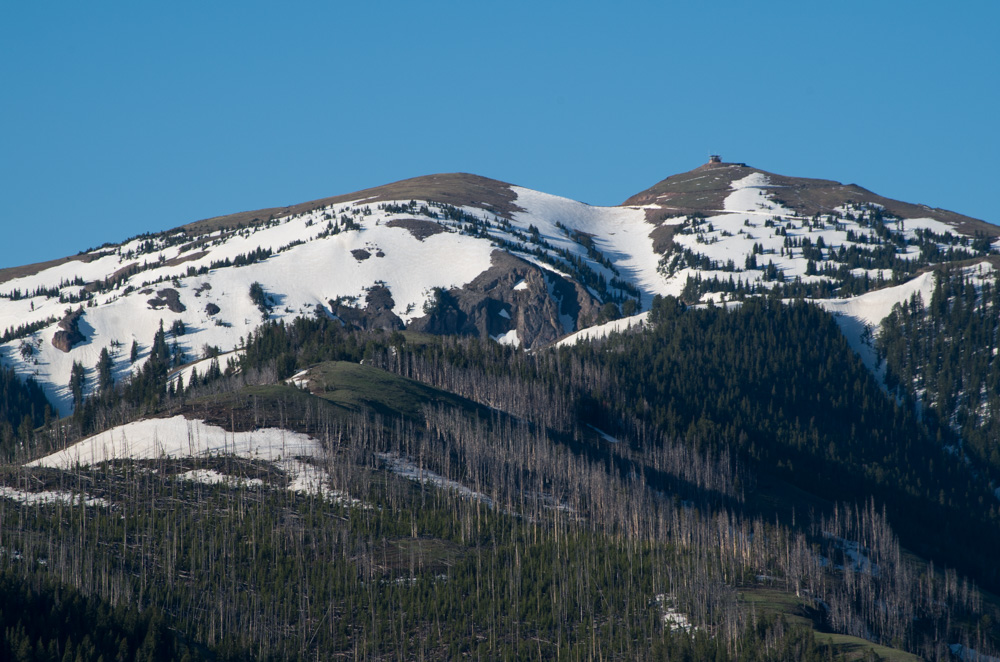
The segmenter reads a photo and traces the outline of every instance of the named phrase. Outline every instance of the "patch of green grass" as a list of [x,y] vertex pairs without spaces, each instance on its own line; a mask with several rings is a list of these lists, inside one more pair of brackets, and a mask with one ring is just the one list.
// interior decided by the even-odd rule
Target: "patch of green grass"
[[865,660],[869,651],[873,652],[886,662],[921,662],[922,658],[916,655],[897,649],[884,646],[859,638],[846,635],[818,632],[814,635],[818,643],[832,645],[836,653],[843,656],[849,660]]
[[806,606],[805,602],[791,593],[763,587],[754,587],[740,591],[739,598],[744,605],[755,610],[758,616],[764,616],[775,617],[783,615],[789,624],[806,626],[814,630],[816,625],[814,613]]
[[437,404],[484,416],[488,413],[484,407],[452,393],[369,366],[343,361],[318,363],[299,378],[306,382],[307,388],[284,384],[250,386],[231,393],[224,393],[192,399],[162,415],[168,416],[180,414],[234,431],[243,431],[267,427],[278,427],[308,433],[313,432],[318,420],[324,415],[339,417],[352,413],[373,412],[389,418],[402,417],[421,421],[424,406]]
[[310,392],[327,401],[353,411],[367,408],[384,415],[397,415],[417,419],[422,418],[422,406],[440,404],[472,411],[480,407],[476,404],[453,394],[373,367],[347,362],[337,361],[322,363],[309,369],[308,376]]
[[437,336],[432,334],[416,331],[408,330],[404,330],[400,332],[406,340],[409,347],[421,346],[438,343],[441,341],[441,336]]
[[836,654],[845,656],[847,660],[865,659],[868,652],[872,651],[881,658],[893,662],[919,662],[922,658],[913,654],[852,636],[818,631],[817,626],[818,612],[792,593],[764,587],[752,587],[740,591],[739,599],[747,608],[752,607],[759,616],[784,616],[789,625],[800,625],[813,629],[817,643],[833,645]]
[[310,433],[310,424],[315,422],[318,407],[326,407],[336,415],[336,409],[331,403],[323,402],[308,393],[290,385],[274,384],[246,387],[235,392],[217,394],[193,399],[174,409],[163,414],[167,416],[179,414],[233,431],[245,431],[266,427],[277,427]]

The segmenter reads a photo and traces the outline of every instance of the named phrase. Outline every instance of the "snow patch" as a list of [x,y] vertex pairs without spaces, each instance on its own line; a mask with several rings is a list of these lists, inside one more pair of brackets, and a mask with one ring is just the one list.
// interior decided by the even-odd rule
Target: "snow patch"
[[233,487],[259,487],[264,485],[264,481],[260,479],[252,479],[224,474],[210,469],[195,469],[176,475],[177,479],[184,480],[206,484],[224,484]]
[[725,200],[723,206],[726,211],[739,212],[752,212],[756,213],[762,210],[777,210],[777,205],[766,196],[766,187],[770,187],[770,179],[762,173],[756,172],[746,177],[732,182],[731,187],[733,191]]
[[494,336],[490,336],[491,338],[501,344],[512,346],[516,348],[520,346],[520,341],[516,329],[511,329],[505,333]]
[[[85,439],[63,450],[32,462],[26,466],[50,467],[67,470],[79,466],[87,466],[115,460],[138,460],[196,458],[227,456],[270,462],[284,471],[290,478],[289,490],[307,493],[317,493],[336,499],[347,498],[342,494],[329,488],[330,476],[314,463],[323,460],[324,453],[318,441],[305,434],[274,428],[266,428],[245,432],[230,432],[220,427],[178,416],[168,418],[143,420],[120,426]],[[211,474],[197,474],[204,477]]]
[[609,443],[619,443],[618,439],[612,436],[590,424],[586,424],[588,428],[594,431],[605,441]]
[[50,491],[31,492],[6,486],[0,486],[0,497],[9,499],[30,505],[37,504],[50,504],[60,502],[78,506],[81,502],[88,506],[99,506],[106,507],[110,506],[109,502],[101,498],[89,497],[85,494],[58,490]]
[[625,331],[635,326],[644,326],[648,316],[648,311],[634,316],[619,319],[599,325],[586,328],[571,334],[556,342],[554,346],[561,347],[574,345],[580,342],[604,338],[612,333]]
[[[664,281],[658,270],[661,256],[654,252],[649,236],[654,227],[646,221],[646,210],[640,207],[598,207],[521,187],[513,186],[512,190],[517,194],[515,203],[526,211],[513,213],[513,224],[526,232],[530,224],[538,228],[541,236],[557,249],[566,249],[579,254],[586,260],[586,253],[579,245],[568,238],[556,224],[561,224],[592,236],[594,244],[619,270],[623,279],[636,285],[640,291],[642,307],[648,309],[655,294],[668,294]],[[589,266],[599,273],[604,273],[610,282],[614,274],[601,265],[588,260]]]
[[663,624],[668,630],[673,631],[689,632],[696,629],[690,621],[691,620],[676,607],[676,600],[673,596],[665,594],[659,594],[655,596],[654,601],[661,611],[661,619]]
[[900,285],[876,290],[848,299],[838,299],[816,300],[817,304],[832,314],[851,347],[860,357],[867,368],[883,383],[884,377],[884,366],[880,366],[873,344],[873,337],[881,323],[892,311],[893,307],[917,294],[921,296],[925,304],[929,303],[934,289],[934,272],[928,272]]
[[285,383],[291,385],[295,386],[300,389],[308,387],[310,381],[309,376],[310,368],[306,368],[285,380]]
[[417,482],[432,484],[441,488],[450,490],[463,497],[480,501],[489,506],[493,505],[492,499],[459,483],[434,472],[420,467],[408,459],[393,453],[376,453],[376,456],[385,462],[390,471],[400,476]]

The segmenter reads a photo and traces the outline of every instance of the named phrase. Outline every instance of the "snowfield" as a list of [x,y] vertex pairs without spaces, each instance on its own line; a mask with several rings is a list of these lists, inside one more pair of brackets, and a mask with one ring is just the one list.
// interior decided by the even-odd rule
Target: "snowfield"
[[635,327],[644,327],[649,311],[633,316],[623,318],[583,329],[567,336],[554,343],[555,347],[571,346],[583,341],[587,341],[605,338],[612,333],[619,333]]
[[[318,441],[307,435],[276,428],[266,428],[245,432],[229,432],[220,427],[178,416],[169,418],[141,420],[111,429],[83,440],[63,450],[32,462],[26,466],[48,467],[66,470],[81,466],[89,466],[115,460],[140,460],[220,457],[229,456],[269,462],[285,472],[290,479],[289,490],[307,493],[318,493],[336,499],[344,499],[345,495],[331,488],[329,474],[316,464],[322,461],[324,453]],[[212,471],[195,471],[180,475],[186,479],[209,483],[239,481],[233,477],[224,477]]]
[[[852,298],[816,300],[818,304],[833,315],[852,348],[862,359],[866,366],[881,380],[884,375],[885,366],[880,366],[872,343],[882,322],[892,311],[895,306],[916,296],[926,305],[930,304],[935,286],[935,273],[928,271],[900,285],[872,291]],[[974,282],[981,282],[995,271],[990,263],[985,262],[962,269]]]
[[[661,256],[654,252],[649,236],[654,227],[645,220],[645,209],[640,207],[596,207],[564,198],[520,187],[512,187],[517,194],[516,204],[527,211],[514,213],[514,224],[526,231],[530,225],[536,225],[542,236],[558,247],[579,251],[579,245],[567,238],[557,224],[591,235],[599,250],[613,262],[624,278],[637,286],[642,293],[642,307],[647,310],[654,294],[668,294],[663,278],[658,272]],[[597,270],[603,271],[610,281],[612,274],[599,265],[594,265]]]

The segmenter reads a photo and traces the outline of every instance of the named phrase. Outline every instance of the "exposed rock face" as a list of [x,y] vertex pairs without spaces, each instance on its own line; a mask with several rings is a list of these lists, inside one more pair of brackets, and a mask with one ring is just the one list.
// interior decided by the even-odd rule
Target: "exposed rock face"
[[219,313],[221,309],[219,306],[213,303],[207,303],[205,310],[208,315],[212,316]]
[[527,348],[542,346],[578,328],[580,321],[596,319],[601,305],[585,288],[519,258],[499,250],[492,253],[492,267],[463,287],[437,293],[425,316],[411,322],[409,329],[438,334],[460,334],[495,337],[516,329],[519,340]]
[[435,234],[446,232],[445,227],[436,222],[422,219],[401,218],[403,219],[393,219],[385,223],[387,227],[398,227],[406,229],[416,238],[422,241],[426,238]]
[[173,312],[177,313],[184,312],[187,308],[180,302],[178,290],[172,288],[167,288],[157,291],[157,298],[147,300],[147,302],[151,308],[158,309],[165,306]]
[[83,308],[79,308],[67,314],[59,323],[60,330],[56,332],[51,342],[53,346],[62,351],[67,353],[77,344],[87,339],[79,330],[79,320],[83,317],[84,313]]
[[348,325],[368,330],[380,329],[388,331],[402,330],[405,326],[401,319],[392,310],[395,303],[388,288],[383,285],[378,285],[369,289],[366,296],[366,304],[365,308],[354,307],[335,301],[330,302],[332,313]]

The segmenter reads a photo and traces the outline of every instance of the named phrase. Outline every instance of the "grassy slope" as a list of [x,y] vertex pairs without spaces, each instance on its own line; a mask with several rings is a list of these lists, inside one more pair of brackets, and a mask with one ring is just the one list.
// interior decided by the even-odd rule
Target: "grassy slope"
[[774,616],[783,615],[790,625],[801,625],[813,629],[818,642],[833,645],[836,653],[844,655],[849,659],[864,659],[868,651],[872,651],[880,657],[891,662],[917,662],[923,658],[897,649],[881,645],[853,636],[824,632],[817,629],[814,610],[810,610],[803,600],[797,598],[794,594],[766,588],[751,588],[740,591],[740,602],[745,606],[754,610],[760,616]]
[[309,369],[307,374],[309,391],[315,395],[346,409],[357,411],[365,407],[383,415],[401,415],[408,418],[421,418],[421,407],[439,404],[471,410],[479,409],[479,405],[448,392],[368,366],[341,361],[322,363]]

